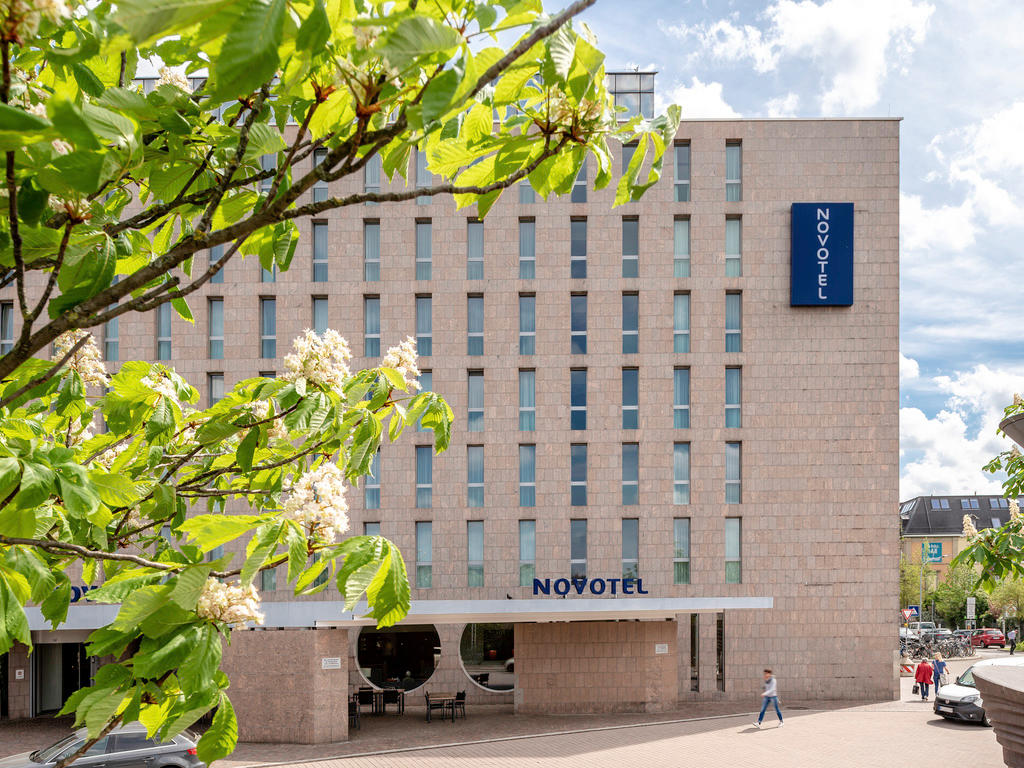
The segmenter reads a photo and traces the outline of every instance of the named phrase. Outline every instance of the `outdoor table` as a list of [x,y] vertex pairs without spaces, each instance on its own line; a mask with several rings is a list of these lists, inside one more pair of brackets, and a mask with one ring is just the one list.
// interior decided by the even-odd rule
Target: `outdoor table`
[[427,722],[431,721],[431,712],[430,703],[442,703],[442,720],[445,719],[445,711],[450,709],[452,714],[451,719],[453,723],[455,722],[454,709],[455,693],[427,693],[428,704],[426,715]]

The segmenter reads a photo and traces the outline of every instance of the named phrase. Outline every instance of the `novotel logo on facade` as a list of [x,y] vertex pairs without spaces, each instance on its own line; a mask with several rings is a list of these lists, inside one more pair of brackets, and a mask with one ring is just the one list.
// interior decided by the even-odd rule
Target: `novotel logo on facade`
[[602,595],[606,594],[645,595],[650,593],[643,588],[642,578],[572,578],[544,579],[533,578],[533,595],[548,595],[565,596],[573,592],[580,595],[587,593],[595,595]]
[[853,234],[854,203],[793,203],[791,210],[791,306],[851,306],[853,302]]

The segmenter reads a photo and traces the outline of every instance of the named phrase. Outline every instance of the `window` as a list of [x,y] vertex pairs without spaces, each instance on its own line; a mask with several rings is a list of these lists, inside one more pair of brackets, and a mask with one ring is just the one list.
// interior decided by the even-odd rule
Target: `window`
[[638,353],[638,331],[639,297],[638,293],[622,293],[622,353],[627,354]]
[[327,249],[328,231],[326,222],[313,222],[313,282],[327,282],[328,278],[328,256]]
[[690,372],[689,368],[676,367],[673,372],[673,428],[678,429],[687,429],[690,425]]
[[528,181],[525,179],[518,184],[519,196],[519,204],[531,204],[535,202],[536,198],[535,193]]
[[639,541],[639,518],[623,518],[621,522],[622,554],[622,579],[635,579],[639,577],[638,563]]
[[157,360],[164,361],[170,360],[172,356],[172,331],[171,314],[172,308],[169,302],[160,305],[156,308],[157,344],[157,352],[156,356]]
[[690,583],[690,518],[675,518],[673,522],[673,537],[674,541],[673,560],[673,584],[680,585]]
[[587,193],[588,169],[587,158],[585,157],[573,185],[570,197],[571,202],[576,203],[583,203],[587,202]]
[[519,446],[519,494],[521,507],[535,507],[536,488],[535,473],[536,446],[532,444]]
[[674,278],[685,278],[690,276],[690,220],[686,218],[676,218],[674,222]]
[[467,449],[467,502],[469,507],[483,507],[484,503],[484,447],[480,445],[469,445]]
[[269,270],[261,266],[260,270],[261,274],[260,279],[261,283],[276,283],[276,263]]
[[727,442],[726,447],[726,504],[741,504],[741,442]]
[[[328,196],[328,182],[324,180],[318,179],[313,185],[312,190],[313,202],[321,202],[327,200]],[[327,154],[327,149],[316,149],[313,154],[313,167],[319,166],[326,158]]]
[[690,180],[691,150],[689,142],[676,144],[674,148],[675,173],[674,188],[675,192],[674,196],[675,202],[688,202],[690,198]]
[[416,460],[416,508],[430,508],[432,504],[432,447],[428,445],[417,445],[415,450]]
[[725,389],[725,427],[730,428],[739,428],[741,424],[741,383],[742,369],[738,367],[726,368]]
[[691,691],[699,691],[699,614],[694,613],[690,615],[690,663]]
[[716,683],[718,691],[725,691],[724,660],[725,651],[724,636],[724,612],[718,612],[716,615]]
[[375,282],[380,280],[381,257],[380,250],[380,221],[365,221],[363,228],[364,250],[364,281]]
[[570,277],[576,279],[587,278],[587,219],[571,219],[570,224]]
[[570,474],[571,506],[587,506],[587,444],[571,444],[570,449],[570,455],[571,469]]
[[430,588],[432,584],[432,522],[416,522],[416,587],[421,588]]
[[572,354],[585,354],[587,350],[587,294],[571,294],[570,321],[570,345]]
[[725,520],[725,551],[726,583],[738,584],[742,582],[741,555],[741,518],[728,516]]
[[364,506],[367,510],[380,508],[381,498],[380,468],[381,464],[381,455],[379,450],[374,453],[370,468],[370,473],[365,477],[364,484]]
[[536,230],[535,219],[519,219],[519,279],[534,279],[536,275]]
[[653,118],[654,108],[654,73],[626,72],[628,73],[615,73],[607,75],[608,89],[613,95],[615,106],[625,108],[617,114],[619,120],[624,120],[640,115],[649,119]]
[[415,275],[417,280],[430,280],[432,276],[432,221],[415,221]]
[[638,277],[639,249],[639,218],[632,218],[623,218],[622,223],[622,278],[628,278]]
[[994,516],[990,518],[992,528],[1000,528],[1002,524],[999,517]]
[[326,331],[329,326],[328,311],[328,299],[325,297],[312,297],[312,325],[315,332],[322,335]]
[[621,373],[622,387],[622,429],[638,429],[638,384],[639,372],[637,368],[623,368]]
[[224,303],[223,298],[209,298],[208,303],[208,359],[224,359],[224,315],[223,311]]
[[630,164],[635,154],[637,146],[636,144],[624,144],[622,148],[621,175],[626,175]]
[[[0,354],[5,354],[13,348],[13,303],[4,301],[0,306]],[[104,360],[109,361],[117,361],[119,357],[119,318],[115,317],[104,323]]]
[[741,236],[742,219],[738,217],[727,217],[725,224],[725,276],[730,277],[738,277],[742,275]]
[[583,519],[571,519],[570,524],[570,577],[574,579],[585,579],[587,572],[587,521]]
[[726,339],[725,352],[740,352],[742,348],[741,338],[742,318],[742,295],[738,293],[726,293]]
[[690,501],[690,443],[679,442],[673,444],[673,504],[678,505],[688,505]]
[[1008,500],[1004,497],[990,499],[990,507],[993,509],[1008,509]]
[[484,587],[484,521],[467,521],[467,546],[468,550],[467,567],[468,587]]
[[[369,194],[379,194],[381,187],[381,178],[382,162],[380,156],[376,154],[369,159],[364,167],[364,193]],[[376,204],[368,200],[366,204]]]
[[979,509],[979,502],[977,498],[962,498],[960,501],[962,509],[971,509],[975,510]]
[[468,295],[467,300],[467,353],[471,356],[483,356],[484,308],[484,300],[482,295]]
[[536,573],[536,520],[518,520],[519,540],[519,586],[531,586]]
[[364,357],[380,357],[380,338],[381,334],[380,323],[380,299],[376,296],[364,296]]
[[[428,170],[426,153],[418,148],[415,152],[415,183],[417,188],[426,188],[431,187],[433,182],[432,175]],[[416,198],[416,205],[425,205],[430,203],[431,199],[430,195],[421,195]]]
[[534,431],[536,426],[536,402],[535,393],[536,371],[521,369],[519,373],[519,431]]
[[532,294],[519,294],[519,355],[535,355],[536,339],[536,297]]
[[[427,392],[432,391],[432,370],[421,370],[419,380],[422,392]],[[416,432],[425,432],[432,431],[422,425],[422,418],[417,421],[416,428]]]
[[[5,354],[13,350],[14,340],[14,312],[13,301],[0,302],[0,354]],[[105,356],[109,360],[117,360],[116,348],[117,336],[117,317],[107,323],[107,339],[110,339],[110,329],[113,324],[113,337],[115,354],[112,358],[108,352]]]
[[484,235],[483,222],[476,220],[468,220],[467,225],[467,279],[475,280],[484,279]]
[[931,508],[936,510],[941,509],[950,509],[949,500],[945,498],[937,499],[932,498],[931,501]]
[[726,201],[740,201],[742,197],[741,168],[741,143],[737,141],[727,141],[726,146]]
[[266,592],[270,591],[274,591],[277,589],[276,578],[276,568],[267,568],[267,569],[260,571],[260,591]]
[[417,351],[420,356],[431,356],[432,352],[432,301],[431,296],[417,296],[415,302]]
[[474,432],[482,432],[484,427],[484,376],[483,371],[468,371],[468,412],[467,431]]
[[260,323],[261,333],[260,337],[261,357],[266,358],[276,358],[276,300],[272,298],[260,298]]
[[258,375],[263,378],[274,379],[276,378],[276,371],[258,371]]
[[208,400],[210,407],[223,399],[224,394],[224,377],[223,373],[210,373],[208,376]]
[[674,353],[688,353],[690,349],[690,293],[674,293],[674,312],[673,339]]
[[[224,244],[219,244],[209,248],[209,263],[211,267],[222,259],[224,251]],[[211,277],[209,282],[215,284],[219,284],[224,282],[224,277],[223,268],[216,271]]]
[[[318,587],[323,586],[327,582],[330,575],[330,564],[328,563],[322,568],[314,579],[311,586],[314,587]],[[320,552],[313,552],[310,563],[315,564],[321,561],[324,558]]]
[[381,536],[381,526],[380,522],[364,522],[364,535],[369,536]]
[[587,369],[571,369],[570,374],[570,430],[585,430],[587,425]]
[[622,505],[637,505],[639,501],[639,443],[623,443],[622,448],[622,474],[621,491]]
[[[261,171],[276,171],[276,154],[265,154],[260,157]],[[259,190],[261,194],[268,194],[273,186],[274,175],[261,179],[259,183]]]
[[[149,738],[145,732],[134,732],[132,733],[121,733],[116,735],[113,752],[128,752],[160,746],[161,744],[160,740],[156,738]],[[166,742],[170,744],[173,742]]]

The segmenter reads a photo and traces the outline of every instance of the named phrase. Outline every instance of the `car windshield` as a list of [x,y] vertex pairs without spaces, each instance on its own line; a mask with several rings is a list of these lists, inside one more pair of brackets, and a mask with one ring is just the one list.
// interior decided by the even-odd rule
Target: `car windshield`
[[973,675],[973,667],[966,670],[957,680],[957,684],[968,687],[976,687]]
[[53,761],[66,750],[78,741],[77,737],[72,735],[42,750],[37,751],[33,754],[31,759],[36,762],[44,763]]

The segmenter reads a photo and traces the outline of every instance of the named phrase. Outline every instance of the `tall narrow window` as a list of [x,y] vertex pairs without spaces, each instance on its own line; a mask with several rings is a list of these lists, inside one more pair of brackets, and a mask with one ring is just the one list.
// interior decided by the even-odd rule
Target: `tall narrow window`
[[725,553],[726,583],[742,583],[741,555],[741,518],[735,517],[725,518]]
[[222,399],[224,394],[224,377],[223,373],[210,373],[208,376],[208,402],[211,407]]
[[416,522],[416,587],[421,588],[432,588],[432,522]]
[[638,331],[639,321],[639,293],[622,293],[622,353],[627,354],[637,353],[639,345],[639,335]]
[[686,218],[676,218],[674,222],[674,259],[673,264],[674,278],[685,278],[690,276],[690,220]]
[[[431,186],[433,182],[432,175],[428,169],[427,164],[427,154],[422,150],[418,148],[415,152],[415,183],[418,188],[427,188]],[[416,198],[417,205],[425,205],[430,203],[431,197],[427,195],[421,195]]]
[[675,518],[673,522],[673,536],[674,540],[673,561],[673,584],[680,585],[690,583],[690,518]]
[[532,294],[519,294],[519,355],[535,355],[536,339],[536,297]]
[[639,518],[623,518],[621,522],[622,556],[622,579],[637,579],[639,575],[638,563],[639,549]]
[[524,279],[534,279],[536,275],[536,225],[534,219],[520,219],[519,224],[519,278]]
[[[421,370],[419,380],[422,392],[429,392],[433,390],[432,375],[432,370]],[[432,431],[422,425],[422,418],[417,421],[416,428],[416,432],[427,432]]]
[[364,281],[375,282],[380,280],[381,259],[380,246],[380,221],[365,221],[363,226],[364,246]]
[[570,223],[570,277],[576,279],[586,278],[587,274],[587,219],[572,219]]
[[[327,200],[328,196],[328,182],[319,178],[313,185],[312,190],[313,202],[321,202]],[[327,154],[327,149],[316,149],[313,155],[313,167],[319,166],[326,158]]]
[[432,356],[432,297],[428,296],[417,296],[415,302],[417,351],[420,356]]
[[[369,160],[364,167],[364,193],[369,194],[379,194],[381,187],[381,179],[382,161],[379,155],[375,154]],[[376,204],[369,201],[366,204]]]
[[484,521],[467,521],[467,578],[469,587],[484,587]]
[[[264,172],[276,170],[276,154],[265,154],[260,157],[261,165],[261,170]],[[261,194],[268,194],[273,186],[274,174],[260,180],[259,185]]]
[[483,356],[484,342],[484,299],[482,295],[468,295],[467,300],[467,353],[471,356]]
[[364,535],[369,536],[381,536],[381,525],[379,521],[368,522],[364,522]]
[[415,450],[416,462],[416,508],[430,508],[432,504],[432,445],[417,445]]
[[[4,301],[0,306],[0,354],[5,354],[13,348],[13,303]],[[115,317],[104,323],[104,360],[109,361],[117,361],[119,357],[119,317]]]
[[[224,248],[224,244],[219,244],[209,248],[209,263],[211,267],[219,262],[223,258]],[[222,267],[216,271],[211,277],[209,282],[213,284],[219,284],[224,282],[224,271]]]
[[639,370],[635,368],[623,368],[621,376],[622,382],[622,428],[629,430],[638,429],[638,410]]
[[525,179],[518,184],[519,198],[519,204],[533,204],[536,200],[535,192],[528,181]]
[[677,429],[687,429],[690,425],[690,372],[689,368],[678,367],[673,370],[673,427]]
[[275,263],[269,270],[261,266],[260,271],[260,279],[261,283],[269,284],[276,282],[276,273],[277,267]]
[[[312,587],[319,587],[325,584],[329,577],[329,571],[330,567],[329,564],[322,569],[314,579],[312,583]],[[322,559],[322,554],[319,552],[314,552],[310,561],[314,564],[318,562]]]
[[673,504],[678,505],[688,505],[690,501],[690,443],[675,443],[673,447]]
[[468,371],[468,408],[467,431],[474,432],[482,432],[484,428],[484,371]]
[[725,391],[725,427],[730,428],[737,428],[741,426],[741,385],[742,369],[738,367],[726,368]]
[[[0,354],[5,354],[13,350],[14,340],[14,307],[11,301],[0,302]],[[107,322],[107,333],[106,338],[110,339],[111,324],[113,324],[113,337],[115,354],[111,358],[109,346],[105,356],[107,360],[117,360],[117,317]]]
[[621,171],[622,175],[626,175],[630,164],[634,156],[637,145],[635,144],[624,144],[622,147],[622,154]]
[[676,202],[688,202],[690,199],[690,143],[681,143],[675,145],[675,174],[674,187],[675,193],[674,197]]
[[415,222],[415,274],[417,280],[430,280],[432,276],[432,223],[428,220]]
[[570,475],[571,497],[571,506],[587,506],[587,444],[571,444],[570,449],[570,458],[571,464]]
[[223,298],[209,298],[208,303],[208,330],[209,334],[208,345],[208,358],[213,359],[223,359],[224,353],[224,325]]
[[156,347],[156,360],[165,361],[172,359],[172,327],[171,314],[172,308],[169,302],[159,305],[156,309],[156,338],[157,342]]
[[741,143],[737,141],[728,141],[726,145],[726,201],[740,201],[742,197],[742,178]]
[[690,293],[674,293],[673,347],[675,353],[688,353],[690,349]]
[[262,592],[275,591],[277,587],[276,584],[276,568],[268,568],[260,571],[260,591]]
[[484,278],[484,227],[483,222],[476,220],[468,220],[467,225],[467,279],[476,280]]
[[690,615],[690,691],[699,691],[699,614],[694,613]]
[[381,335],[380,320],[380,299],[376,296],[365,296],[364,301],[364,356],[374,358],[380,356],[380,339]]
[[716,684],[719,691],[725,691],[725,681],[724,668],[725,654],[724,631],[724,612],[718,612],[716,615]]
[[742,330],[742,294],[736,292],[726,293],[725,352],[740,352],[742,348],[741,334]]
[[639,443],[623,443],[622,448],[621,468],[622,472],[621,490],[622,505],[637,505],[639,501]]
[[276,300],[272,298],[260,298],[260,340],[261,358],[276,358]]
[[571,354],[586,354],[587,350],[587,294],[571,294],[570,340]]
[[370,473],[364,478],[364,505],[367,510],[380,508],[381,494],[381,477],[380,473],[381,459],[380,451],[379,450],[374,453],[370,468]]
[[534,431],[536,426],[536,371],[521,369],[519,373],[519,431]]
[[480,445],[469,445],[467,449],[467,503],[469,507],[484,507],[484,447]]
[[570,374],[570,429],[575,430],[585,430],[587,425],[587,369],[571,369]]
[[727,504],[740,504],[742,499],[741,488],[741,442],[727,442],[725,446],[726,450],[726,496],[725,500]]
[[587,193],[588,173],[587,160],[585,157],[573,185],[570,198],[571,202],[576,203],[582,203],[587,201]]
[[742,229],[742,220],[738,217],[727,217],[725,233],[725,276],[730,277],[737,277],[742,275],[741,237]]
[[326,222],[313,222],[313,282],[327,282],[328,278],[328,231]]
[[534,507],[536,503],[536,446],[532,444],[519,445],[519,498],[521,507]]
[[326,331],[329,326],[328,309],[328,299],[325,297],[312,297],[312,322],[313,328],[316,333],[321,335]]
[[639,218],[631,218],[623,218],[622,223],[622,277],[627,278],[638,277],[639,249]]
[[518,520],[519,542],[519,586],[531,586],[536,573],[536,520]]
[[570,577],[574,579],[587,579],[587,521],[583,519],[571,519],[570,524]]

